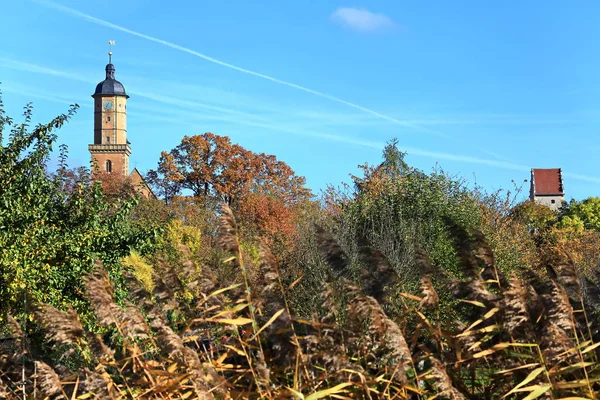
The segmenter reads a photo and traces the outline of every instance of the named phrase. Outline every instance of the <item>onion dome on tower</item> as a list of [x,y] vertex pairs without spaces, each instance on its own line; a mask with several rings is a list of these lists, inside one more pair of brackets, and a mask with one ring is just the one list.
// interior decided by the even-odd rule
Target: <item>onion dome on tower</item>
[[109,63],[105,66],[106,75],[106,79],[98,84],[96,87],[95,93],[91,96],[93,97],[99,95],[111,95],[124,96],[129,97],[126,93],[124,87],[122,83],[115,79],[115,67],[111,61],[112,54],[113,53],[109,52]]

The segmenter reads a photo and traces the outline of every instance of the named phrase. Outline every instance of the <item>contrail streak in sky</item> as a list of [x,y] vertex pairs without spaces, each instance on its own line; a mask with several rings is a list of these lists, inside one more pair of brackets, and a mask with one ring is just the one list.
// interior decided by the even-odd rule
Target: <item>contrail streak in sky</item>
[[[308,130],[300,130],[257,120],[223,118],[222,120],[249,126],[266,128],[271,130],[304,136],[309,136],[380,150],[386,145],[382,142],[373,141]],[[528,166],[509,162],[502,160],[495,160],[465,155],[443,152],[430,151],[418,148],[400,146],[400,150],[405,151],[410,155],[414,155],[436,159],[484,165],[503,169],[528,172],[532,169]],[[88,83],[94,83],[89,79],[82,76],[42,66],[0,57],[2,67],[12,69],[61,77]],[[130,93],[158,102],[184,108],[195,109],[203,105],[193,102],[182,102],[172,98],[148,93],[138,93],[134,91]],[[600,178],[592,176],[573,173],[564,172],[563,176],[580,181],[595,183],[600,183]],[[26,94],[52,101],[62,101],[62,99],[52,98],[32,92],[25,92]],[[195,113],[187,116],[197,118],[199,117]],[[252,116],[245,113],[238,113],[242,116]],[[18,90],[9,90],[10,91],[25,93]]]
[[446,134],[413,124],[398,119],[378,112],[363,106],[339,98],[328,94],[257,72],[228,63],[180,45],[144,34],[104,20],[94,17],[90,15],[62,5],[46,0],[32,0],[35,2],[53,8],[96,24],[111,28],[135,36],[199,57],[207,61],[247,74],[265,79],[273,82],[279,84],[294,88],[356,109],[396,124],[431,133],[441,136],[448,137]]

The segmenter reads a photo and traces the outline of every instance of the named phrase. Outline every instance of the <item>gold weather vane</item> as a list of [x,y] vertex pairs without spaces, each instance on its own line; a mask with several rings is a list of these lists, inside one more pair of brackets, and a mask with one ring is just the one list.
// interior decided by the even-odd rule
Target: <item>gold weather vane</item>
[[116,45],[114,40],[110,40],[108,41],[109,49],[109,53],[108,51],[109,59],[109,64],[111,63],[112,51],[112,46]]

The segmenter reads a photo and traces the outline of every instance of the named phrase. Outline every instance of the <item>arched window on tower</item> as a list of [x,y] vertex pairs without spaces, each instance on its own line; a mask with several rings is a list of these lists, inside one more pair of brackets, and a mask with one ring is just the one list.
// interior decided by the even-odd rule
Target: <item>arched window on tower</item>
[[106,163],[106,172],[110,173],[111,171],[112,173],[112,164],[111,160],[107,160]]

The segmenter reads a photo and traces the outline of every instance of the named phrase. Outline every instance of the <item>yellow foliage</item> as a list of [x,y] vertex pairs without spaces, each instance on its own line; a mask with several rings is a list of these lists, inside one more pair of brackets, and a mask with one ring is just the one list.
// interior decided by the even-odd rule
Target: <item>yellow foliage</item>
[[196,227],[192,226],[184,225],[181,220],[175,219],[168,224],[166,231],[166,236],[168,241],[173,244],[182,244],[188,247],[192,254],[197,254],[198,250],[202,247],[202,238],[200,230]]
[[146,263],[145,259],[136,252],[132,250],[129,256],[124,257],[121,261],[124,266],[132,268],[135,276],[143,285],[147,291],[152,292],[154,288],[153,276],[154,270],[152,266]]
[[256,245],[242,240],[240,243],[240,249],[244,258],[245,264],[250,264],[253,266],[258,266],[260,263],[260,255],[258,246]]

